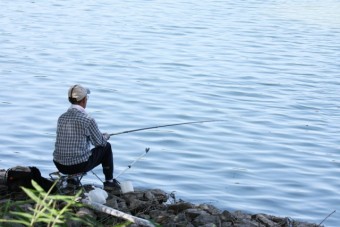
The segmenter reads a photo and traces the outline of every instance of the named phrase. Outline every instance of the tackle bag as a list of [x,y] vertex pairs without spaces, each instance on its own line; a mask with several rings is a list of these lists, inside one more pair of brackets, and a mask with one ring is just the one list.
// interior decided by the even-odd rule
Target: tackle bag
[[[4,184],[8,187],[8,191],[13,192],[17,192],[21,190],[21,187],[29,188],[33,188],[31,181],[33,180],[38,184],[47,192],[53,186],[53,182],[52,181],[41,176],[41,173],[39,169],[35,167],[16,166],[16,167],[11,168],[6,171],[2,170],[0,170],[0,184]],[[51,191],[54,193],[55,189]]]

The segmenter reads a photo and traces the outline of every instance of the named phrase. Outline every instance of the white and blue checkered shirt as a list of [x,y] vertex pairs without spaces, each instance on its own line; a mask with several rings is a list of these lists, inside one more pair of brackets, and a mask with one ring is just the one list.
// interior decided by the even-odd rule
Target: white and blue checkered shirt
[[63,165],[73,165],[81,163],[87,161],[91,154],[91,144],[94,146],[105,146],[107,142],[100,131],[97,124],[93,118],[89,116],[81,106],[76,105],[72,105],[65,113],[60,116],[58,120],[56,137],[55,148],[53,155],[53,159],[57,162]]

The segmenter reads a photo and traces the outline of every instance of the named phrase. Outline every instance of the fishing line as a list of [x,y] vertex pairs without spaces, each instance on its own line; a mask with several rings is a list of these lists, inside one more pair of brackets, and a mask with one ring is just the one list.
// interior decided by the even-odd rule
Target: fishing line
[[205,120],[201,121],[195,121],[180,123],[171,124],[163,125],[148,127],[137,129],[129,130],[121,132],[108,134],[110,135],[110,136],[123,134],[132,132],[136,132],[139,131],[152,129],[164,127],[175,126],[181,125],[190,124],[205,123],[210,122],[227,121],[225,120]]

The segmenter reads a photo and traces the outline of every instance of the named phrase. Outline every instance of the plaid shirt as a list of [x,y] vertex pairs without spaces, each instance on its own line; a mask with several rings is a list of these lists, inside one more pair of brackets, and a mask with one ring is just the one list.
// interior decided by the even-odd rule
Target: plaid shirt
[[94,119],[88,115],[82,107],[77,105],[72,105],[65,113],[60,116],[58,120],[56,137],[55,148],[53,155],[54,160],[59,163],[63,165],[73,165],[81,163],[87,161],[91,154],[91,144],[94,146],[105,146],[107,142],[98,128],[98,126]]

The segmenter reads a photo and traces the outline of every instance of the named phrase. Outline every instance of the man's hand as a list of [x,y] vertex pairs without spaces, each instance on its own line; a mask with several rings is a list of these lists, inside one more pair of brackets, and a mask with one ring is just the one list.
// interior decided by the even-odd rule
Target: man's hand
[[103,133],[103,136],[105,140],[109,140],[110,139],[110,135],[107,133]]

